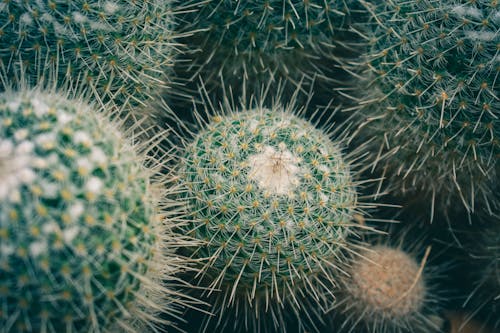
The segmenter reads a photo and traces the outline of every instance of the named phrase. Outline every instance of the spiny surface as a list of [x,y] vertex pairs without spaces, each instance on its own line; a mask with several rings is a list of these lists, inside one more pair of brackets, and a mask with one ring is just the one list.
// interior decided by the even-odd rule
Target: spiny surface
[[293,281],[318,270],[325,258],[336,254],[342,245],[356,205],[356,194],[348,165],[344,161],[338,147],[328,139],[326,135],[299,118],[279,111],[254,110],[214,119],[195,139],[187,148],[180,174],[189,189],[188,195],[193,197],[189,203],[198,220],[192,227],[196,237],[210,242],[196,255],[211,258],[209,274],[237,285],[246,285],[250,288],[256,284],[271,289],[273,281]]
[[371,100],[363,111],[365,116],[372,119],[367,135],[379,138],[380,155],[375,154],[377,164],[394,188],[401,192],[414,194],[419,191],[426,198],[435,198],[438,209],[444,209],[455,200],[461,200],[469,211],[473,211],[476,203],[491,202],[491,183],[496,180],[496,166],[500,151],[499,95],[500,45],[500,12],[497,0],[456,0],[446,1],[426,0],[414,1],[392,0],[370,6],[373,16],[372,30],[369,34],[371,45],[367,61],[376,85],[384,97]]
[[203,269],[203,277],[210,288],[219,288],[223,290],[217,301],[217,312],[225,312],[224,308],[231,306],[238,311],[249,309],[245,317],[235,322],[242,323],[261,321],[258,317],[271,312],[276,330],[282,317],[283,304],[295,304],[295,311],[303,305],[296,302],[300,292],[310,299],[318,298],[316,288],[332,283],[332,278],[327,275],[322,283],[319,277],[331,263],[329,259],[342,260],[341,250],[346,247],[347,237],[354,230],[353,216],[358,209],[357,196],[349,164],[344,160],[338,143],[331,142],[327,134],[306,121],[281,107],[271,109],[259,108],[217,116],[186,146],[179,169],[179,177],[187,189],[184,195],[188,201],[188,210],[193,213],[193,221],[187,230],[197,239],[207,242],[192,255],[198,258],[209,258]]
[[[133,147],[113,123],[83,103],[67,100],[61,96],[29,91],[17,93],[3,93],[0,97],[0,326],[3,332],[41,331],[46,332],[110,332],[115,324],[122,330],[133,330],[127,321],[133,313],[149,313],[147,308],[139,309],[147,297],[144,293],[144,287],[161,289],[161,284],[152,276],[146,276],[158,246],[159,236],[155,235],[153,224],[157,214],[149,188],[149,177]],[[143,318],[154,319],[152,315],[131,319],[138,322]]]
[[170,29],[172,17],[169,1],[152,0],[98,1],[76,0],[58,0],[38,1],[16,0],[1,2],[0,8],[0,64],[13,76],[23,68],[30,80],[35,82],[45,76],[63,81],[77,81],[83,87],[89,90],[99,98],[106,101],[113,100],[121,104],[125,103],[142,104],[157,89],[165,84],[163,77],[166,68],[171,62]]

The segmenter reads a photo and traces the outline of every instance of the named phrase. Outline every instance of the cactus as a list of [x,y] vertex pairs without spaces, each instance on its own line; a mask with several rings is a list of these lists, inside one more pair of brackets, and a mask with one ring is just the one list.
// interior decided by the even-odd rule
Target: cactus
[[344,323],[339,327],[339,331],[354,332],[389,333],[416,332],[439,332],[443,322],[437,315],[436,303],[438,299],[427,277],[432,276],[431,268],[425,267],[428,253],[420,266],[414,257],[401,249],[390,247],[386,245],[376,245],[367,248],[357,256],[352,259],[347,269],[348,276],[344,276],[339,287],[336,309],[344,318]]
[[[227,100],[221,104],[223,111],[212,110],[212,119],[190,140],[185,141],[177,171],[181,184],[187,189],[180,196],[188,200],[188,208],[192,213],[192,222],[186,230],[193,238],[207,242],[191,254],[195,258],[209,258],[201,270],[199,283],[207,287],[210,295],[215,293],[212,303],[217,326],[249,331],[287,331],[284,318],[289,315],[307,319],[296,326],[308,326],[307,320],[320,312],[320,290],[329,289],[335,282],[332,274],[326,272],[326,266],[335,266],[343,259],[343,250],[350,247],[347,237],[362,227],[355,219],[366,206],[358,201],[354,167],[340,150],[343,144],[341,137],[332,142],[327,133],[315,127],[292,111],[295,107],[293,102],[285,107],[277,102],[270,108],[244,105],[239,110]],[[316,305],[307,309],[301,299],[305,299]]]
[[243,80],[250,82],[264,82],[270,76],[275,76],[279,79],[288,78],[298,82],[303,76],[311,77],[325,70],[324,61],[319,61],[322,55],[334,53],[333,50],[344,26],[349,12],[348,1],[338,0],[293,0],[285,1],[279,0],[253,1],[231,0],[211,0],[207,1],[191,0],[191,4],[199,10],[191,11],[180,17],[181,22],[186,26],[185,30],[196,32],[185,41],[193,53],[189,63],[191,76],[196,77],[199,73],[208,86],[216,85],[223,81],[226,85],[231,82],[236,90]]
[[99,100],[108,101],[112,100],[118,104],[142,105],[155,90],[165,85],[163,76],[166,68],[171,63],[172,47],[169,39],[172,35],[171,31],[172,12],[169,1],[151,0],[138,1],[134,0],[117,1],[113,0],[99,1],[78,0],[74,1],[62,0],[36,1],[17,0],[2,2],[0,6],[0,66],[8,75],[17,76],[20,70],[26,70],[26,76],[32,83],[37,82],[44,76],[50,76],[46,81],[57,79],[61,82],[69,81],[90,92]]
[[126,135],[111,115],[101,112],[78,100],[70,100],[57,93],[47,91],[23,89],[18,92],[8,91],[0,95],[0,326],[3,332],[132,332],[158,327],[167,321],[155,314],[175,312],[180,298],[170,285],[161,281],[167,280],[185,264],[173,255],[173,249],[185,237],[172,235],[174,219],[161,222],[160,205],[168,205],[163,192],[156,190],[154,169],[146,169],[143,164],[149,163],[140,150]]
[[370,44],[366,62],[371,74],[365,75],[376,95],[363,98],[362,116],[369,120],[364,128],[365,136],[377,138],[377,146],[373,148],[373,166],[382,172],[395,192],[410,197],[420,196],[431,202],[431,216],[435,210],[444,210],[460,200],[470,213],[481,203],[491,214],[498,202],[491,199],[492,182],[497,178],[496,162],[499,156],[499,119],[500,101],[498,97],[500,61],[498,54],[499,44],[500,11],[496,0],[451,0],[447,1],[429,0],[414,1],[390,0],[366,6],[372,13],[372,23],[366,34]]

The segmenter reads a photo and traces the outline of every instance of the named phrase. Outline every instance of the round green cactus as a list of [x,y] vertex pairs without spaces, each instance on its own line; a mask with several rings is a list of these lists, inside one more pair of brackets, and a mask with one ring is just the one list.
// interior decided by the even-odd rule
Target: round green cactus
[[419,264],[412,255],[400,249],[390,247],[386,245],[376,245],[367,248],[358,256],[354,256],[346,270],[348,274],[341,279],[335,310],[344,316],[344,323],[339,327],[339,331],[354,332],[390,333],[417,332],[439,332],[444,321],[437,316],[436,304],[438,299],[428,278],[432,275],[432,268],[424,267],[426,258],[423,259],[423,264]]
[[474,211],[477,205],[484,204],[492,211],[491,206],[497,204],[491,197],[492,182],[497,179],[500,135],[499,111],[500,107],[498,74],[500,69],[499,47],[500,11],[497,0],[454,0],[446,1],[430,0],[414,1],[390,0],[367,6],[374,16],[368,33],[370,48],[366,61],[372,74],[367,76],[378,95],[365,97],[361,115],[370,120],[365,127],[365,136],[378,138],[374,162],[395,190],[413,197],[418,196],[433,200],[433,208],[442,210],[460,200],[468,211]]
[[298,81],[303,75],[311,77],[320,72],[322,62],[318,61],[323,53],[332,53],[336,39],[344,25],[348,11],[347,1],[337,0],[294,0],[284,1],[280,0],[252,1],[228,0],[215,0],[205,1],[194,0],[190,2],[199,10],[189,12],[180,19],[189,27],[185,30],[196,32],[185,42],[194,53],[189,66],[195,70],[191,73],[200,74],[208,85],[220,82],[221,78],[226,83],[233,82],[237,87],[243,78],[250,82],[266,80],[270,74],[279,78],[291,78]]
[[154,313],[171,311],[177,299],[171,289],[162,282],[182,266],[178,256],[173,256],[174,239],[168,221],[161,223],[159,207],[163,194],[154,190],[152,169],[145,169],[145,161],[137,147],[121,131],[118,124],[112,122],[111,118],[81,102],[67,99],[58,94],[28,90],[18,92],[7,92],[0,95],[0,326],[3,332],[101,332],[132,331],[138,327],[154,327],[164,321]]
[[166,68],[171,62],[172,47],[170,46],[172,13],[169,2],[157,0],[94,1],[78,0],[74,1],[62,0],[35,1],[15,0],[0,3],[0,67],[14,76],[22,67],[26,72],[26,77],[35,82],[48,75],[50,79],[55,78],[62,82],[69,80],[88,90],[100,99],[107,101],[112,100],[119,104],[128,103],[136,105],[143,104],[153,91],[165,84],[163,76]]
[[[232,307],[237,313],[244,312],[244,319],[238,319],[231,315],[226,318],[228,326],[262,324],[266,313],[274,318],[274,329],[286,330],[282,319],[283,303],[296,307],[288,312],[296,314],[303,304],[298,304],[299,294],[317,302],[318,289],[334,283],[332,276],[325,273],[327,266],[335,266],[343,257],[343,250],[349,246],[347,238],[358,226],[354,219],[360,208],[353,178],[354,171],[341,152],[341,141],[331,141],[326,133],[281,106],[277,105],[270,109],[260,107],[239,112],[235,111],[217,115],[188,143],[182,155],[178,175],[186,190],[182,196],[188,200],[188,208],[192,213],[193,221],[187,230],[194,238],[207,242],[192,254],[198,258],[208,258],[202,276],[209,289],[222,289],[213,308],[220,316],[226,313],[225,308]],[[257,331],[264,328],[252,328]],[[219,318],[218,324],[224,321]]]

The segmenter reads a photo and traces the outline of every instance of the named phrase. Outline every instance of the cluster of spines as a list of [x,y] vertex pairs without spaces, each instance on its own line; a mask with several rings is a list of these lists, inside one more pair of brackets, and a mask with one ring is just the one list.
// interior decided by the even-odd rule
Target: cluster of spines
[[376,96],[363,97],[362,116],[370,120],[365,129],[380,145],[373,154],[374,166],[381,170],[395,192],[413,195],[417,193],[432,201],[431,212],[434,208],[444,210],[456,199],[460,200],[468,211],[474,211],[477,205],[484,204],[491,212],[498,203],[492,201],[491,186],[497,172],[496,161],[499,155],[498,111],[500,104],[496,92],[499,86],[498,75],[500,68],[498,54],[499,9],[497,1],[404,1],[394,0],[382,3],[367,4],[367,8],[372,14],[372,21],[365,33],[370,44],[366,62],[369,73],[364,73],[371,86],[376,87]]
[[172,10],[168,1],[149,0],[139,1],[132,0],[120,1],[82,1],[50,0],[52,1],[7,1],[0,5],[0,69],[10,76],[21,77],[20,72],[24,71],[24,78],[35,84],[43,80],[47,81],[56,80],[62,83],[70,81],[72,85],[89,92],[93,97],[106,102],[113,101],[119,104],[143,105],[158,88],[165,86],[164,75],[171,62],[172,52],[171,39]]

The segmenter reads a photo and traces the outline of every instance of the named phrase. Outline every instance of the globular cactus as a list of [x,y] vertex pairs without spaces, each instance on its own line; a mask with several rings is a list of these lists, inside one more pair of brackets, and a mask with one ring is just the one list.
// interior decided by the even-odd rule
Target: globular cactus
[[499,45],[500,12],[497,0],[450,0],[446,1],[430,0],[413,1],[391,0],[366,5],[372,14],[372,22],[364,33],[371,46],[365,61],[369,72],[364,74],[371,88],[376,94],[363,96],[361,116],[369,120],[364,128],[365,137],[375,137],[378,146],[374,147],[373,164],[383,175],[396,193],[412,198],[418,197],[425,198],[431,213],[437,210],[442,212],[459,200],[470,213],[480,204],[491,213],[498,202],[492,199],[492,184],[498,177],[500,100],[498,96],[500,61],[498,53]]
[[[293,103],[286,107],[278,103],[269,108],[261,105],[237,108],[226,101],[221,105],[224,110],[210,112],[212,117],[192,139],[184,143],[177,172],[181,183],[186,189],[180,196],[188,201],[188,209],[192,214],[192,222],[186,230],[194,239],[203,240],[206,244],[193,251],[193,258],[208,258],[200,274],[200,283],[215,295],[212,302],[216,325],[239,331],[289,331],[283,318],[289,315],[300,321],[296,327],[308,326],[300,318],[309,319],[320,312],[320,290],[328,289],[336,283],[333,274],[327,273],[327,267],[334,267],[343,260],[345,249],[350,248],[348,237],[361,228],[356,219],[369,205],[359,203],[355,168],[342,152],[343,139],[332,141],[327,132],[318,129],[295,113]],[[308,302],[315,304],[309,309],[304,305]]]
[[[361,332],[382,333],[439,332],[443,322],[439,317],[437,312],[439,308],[437,304],[439,299],[429,278],[433,276],[432,268],[426,267],[427,253],[420,265],[412,254],[400,249],[383,244],[368,247],[358,255],[352,258],[346,269],[347,275],[342,277],[334,312],[339,314],[335,332]],[[341,317],[344,324],[339,324]]]
[[172,9],[169,1],[151,0],[138,1],[134,0],[116,1],[57,0],[39,1],[14,0],[1,2],[0,8],[0,66],[8,75],[15,76],[21,69],[26,71],[25,77],[32,82],[39,82],[42,78],[49,81],[55,78],[61,82],[68,82],[89,91],[99,100],[108,101],[112,100],[118,104],[142,105],[154,91],[165,85],[164,71],[171,64],[172,50]]
[[181,295],[168,284],[169,277],[187,263],[172,253],[185,237],[173,234],[178,209],[172,207],[172,219],[162,219],[168,214],[160,211],[161,206],[169,204],[163,199],[165,191],[153,183],[158,163],[145,167],[150,162],[136,144],[124,134],[119,123],[113,121],[111,115],[101,112],[77,100],[72,100],[51,91],[21,89],[17,92],[8,91],[0,95],[0,327],[2,332],[135,332],[157,327],[168,321],[156,314],[175,312]]
[[261,82],[270,76],[282,79],[287,78],[297,81],[303,76],[310,77],[320,74],[325,70],[325,61],[319,61],[322,55],[332,53],[347,19],[349,10],[348,1],[338,0],[287,0],[248,1],[236,0],[211,0],[207,1],[191,0],[192,10],[179,18],[186,31],[196,31],[185,43],[193,53],[189,65],[192,77],[200,74],[209,87],[222,81],[227,85],[231,82],[236,90],[243,80],[250,83]]

